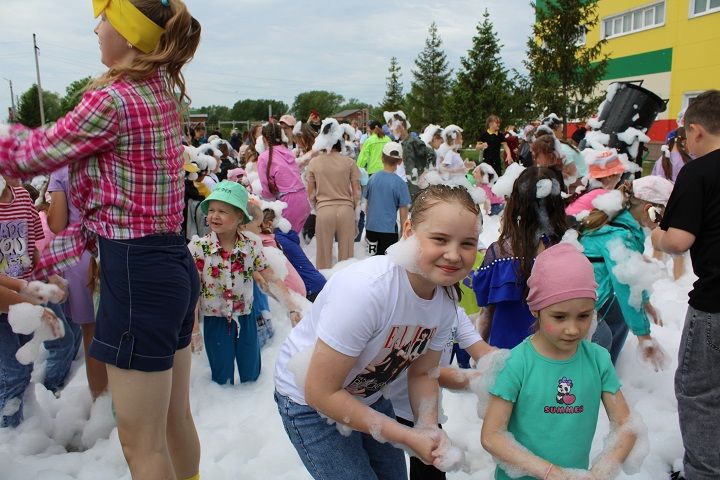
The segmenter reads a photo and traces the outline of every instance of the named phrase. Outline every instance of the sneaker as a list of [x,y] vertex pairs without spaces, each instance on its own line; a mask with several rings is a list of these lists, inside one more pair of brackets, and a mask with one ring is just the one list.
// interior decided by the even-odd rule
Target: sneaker
[[677,471],[674,471],[670,473],[670,480],[685,480],[685,478],[686,477],[682,476],[681,472]]

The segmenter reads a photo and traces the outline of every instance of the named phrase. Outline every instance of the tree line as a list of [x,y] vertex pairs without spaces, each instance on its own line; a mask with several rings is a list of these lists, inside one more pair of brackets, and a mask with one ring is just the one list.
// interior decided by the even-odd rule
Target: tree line
[[[368,109],[371,117],[380,120],[384,111],[404,110],[414,129],[420,129],[426,125],[456,123],[465,129],[467,138],[476,138],[485,126],[485,118],[491,114],[499,115],[505,124],[518,124],[546,113],[555,112],[564,118],[585,117],[593,112],[599,102],[592,94],[605,72],[608,56],[602,52],[605,40],[587,46],[583,35],[598,24],[597,0],[554,0],[538,6],[533,1],[535,20],[523,63],[528,73],[524,75],[506,67],[501,54],[502,46],[487,9],[477,25],[470,49],[461,59],[457,73],[450,69],[437,26],[434,22],[430,25],[424,47],[414,60],[409,90],[404,92],[401,67],[396,57],[391,57],[386,80],[386,90],[382,102],[375,106],[331,91],[313,90],[298,94],[291,106],[277,99],[241,99],[232,106],[212,105],[190,109],[191,113],[208,114],[208,124],[215,125],[224,120],[265,120],[270,112],[278,116],[291,111],[300,120],[308,118],[311,109],[317,110],[323,118],[343,110]],[[43,92],[46,119],[52,122],[75,107],[91,79],[87,77],[72,83],[62,97],[54,92]],[[20,97],[16,121],[32,127],[40,125],[37,86],[33,86]]]

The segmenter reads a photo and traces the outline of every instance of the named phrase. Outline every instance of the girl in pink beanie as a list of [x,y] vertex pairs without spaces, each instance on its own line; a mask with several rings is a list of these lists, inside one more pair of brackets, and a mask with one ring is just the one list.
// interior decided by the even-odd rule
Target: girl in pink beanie
[[[595,315],[596,287],[593,268],[588,259],[571,244],[561,243],[547,249],[538,255],[527,283],[529,288],[527,303],[536,320],[535,333],[511,350],[511,355],[490,391],[491,399],[484,417],[481,438],[483,446],[498,461],[495,479],[566,479],[574,471],[580,475],[576,478],[601,479],[615,478],[621,465],[632,449],[636,439],[635,428],[629,423],[630,413],[608,351],[588,340]],[[615,430],[605,449],[590,468],[589,456],[601,401]]]

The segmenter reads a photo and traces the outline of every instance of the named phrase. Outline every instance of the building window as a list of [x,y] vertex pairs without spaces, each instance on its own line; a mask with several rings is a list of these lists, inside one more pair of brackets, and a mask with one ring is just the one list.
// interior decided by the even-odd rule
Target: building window
[[708,13],[719,12],[720,10],[720,0],[693,0],[691,3],[691,16],[700,15]]
[[[665,1],[648,5],[610,17],[605,18],[602,23],[603,31],[603,38],[608,38],[631,33],[656,27],[664,24],[665,11]],[[720,0],[695,0],[697,5],[701,3],[704,5],[708,2],[720,4]]]

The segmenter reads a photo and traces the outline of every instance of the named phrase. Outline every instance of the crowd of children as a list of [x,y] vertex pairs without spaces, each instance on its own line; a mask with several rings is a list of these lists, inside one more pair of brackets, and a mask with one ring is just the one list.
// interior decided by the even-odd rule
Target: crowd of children
[[[23,421],[23,400],[37,356],[27,353],[42,342],[47,353],[43,386],[59,396],[82,344],[91,397],[111,393],[122,448],[133,478],[199,479],[200,446],[189,405],[190,351],[205,351],[214,383],[255,382],[261,373],[262,347],[274,337],[274,322],[288,322],[292,328],[281,344],[274,375],[275,401],[290,442],[313,478],[408,478],[403,448],[411,454],[410,479],[441,478],[464,464],[462,454],[440,426],[440,387],[462,390],[481,383],[489,399],[478,440],[497,462],[495,478],[612,479],[641,439],[641,427],[624,398],[615,368],[630,330],[637,336],[641,358],[656,370],[667,368],[667,356],[650,332],[663,319],[649,300],[652,285],[631,279],[625,264],[644,261],[647,228],[656,251],[679,255],[689,250],[697,281],[691,294],[676,379],[686,479],[702,479],[720,476],[720,461],[706,446],[717,443],[718,374],[712,374],[720,339],[718,335],[718,155],[720,148],[720,91],[705,92],[693,102],[650,176],[628,179],[636,170],[621,151],[595,145],[582,151],[562,139],[562,120],[552,113],[524,133],[525,153],[513,129],[500,133],[500,119],[492,114],[476,145],[486,161],[477,163],[462,157],[463,129],[456,125],[429,125],[416,137],[403,111],[384,112],[385,125],[370,119],[366,133],[313,112],[304,124],[289,114],[253,126],[245,143],[197,128],[183,139],[179,107],[186,98],[181,69],[199,45],[200,26],[180,0],[117,0],[93,3],[106,73],[92,84],[77,108],[52,126],[33,130],[18,125],[0,126],[0,427],[15,427]],[[589,462],[601,403],[614,429],[599,457]],[[500,236],[487,249],[479,243],[484,215],[501,216]],[[356,241],[365,241],[368,257],[326,276],[320,271],[354,257]],[[464,371],[448,368],[456,353],[462,367],[503,359],[501,368]],[[35,202],[19,180],[35,175],[46,175]],[[317,247],[314,265],[306,256],[300,235]],[[288,318],[272,312],[270,297],[278,301]],[[51,233],[58,236],[41,250],[38,243]]]

